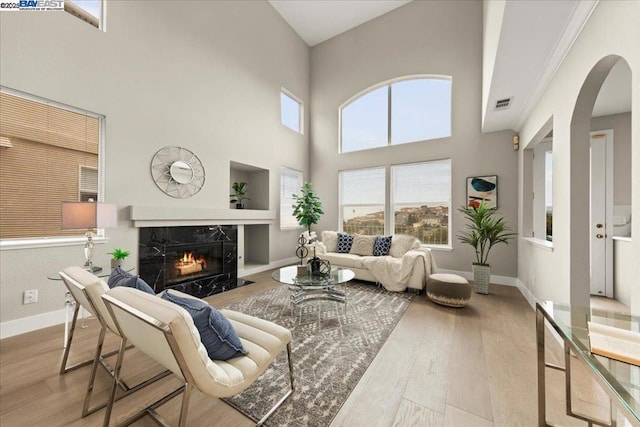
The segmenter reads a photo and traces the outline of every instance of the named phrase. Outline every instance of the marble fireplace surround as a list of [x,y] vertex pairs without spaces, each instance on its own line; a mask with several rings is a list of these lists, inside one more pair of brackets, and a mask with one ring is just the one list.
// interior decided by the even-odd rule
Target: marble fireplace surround
[[[131,205],[129,209],[129,218],[135,228],[150,227],[211,226],[233,225],[237,226],[237,267],[238,271],[264,264],[269,264],[269,225],[276,221],[276,210],[226,209],[212,209],[173,207],[141,206]],[[246,246],[245,242],[251,242],[250,248]]]

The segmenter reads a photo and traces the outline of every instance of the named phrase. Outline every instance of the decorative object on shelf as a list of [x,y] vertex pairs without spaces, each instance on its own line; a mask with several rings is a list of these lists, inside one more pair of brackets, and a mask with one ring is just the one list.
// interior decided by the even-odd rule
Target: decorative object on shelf
[[107,253],[107,254],[112,255],[111,264],[111,268],[114,269],[118,267],[121,267],[125,259],[130,255],[130,251],[127,251],[119,248],[115,248],[112,252]]
[[244,200],[250,200],[250,198],[246,197],[247,187],[247,182],[234,182],[232,186],[233,194],[230,195],[230,203],[236,203],[236,209],[244,209]]
[[312,188],[312,184],[306,181],[302,186],[300,195],[294,194],[293,197],[295,201],[293,205],[293,216],[297,218],[298,224],[306,228],[309,233],[311,233],[311,225],[317,224],[322,214],[324,214],[321,201],[315,194]]
[[497,175],[488,176],[468,177],[467,180],[467,200],[466,207],[478,207],[481,202],[484,202],[487,207],[491,209],[496,209],[498,206],[497,179]]
[[457,209],[462,212],[469,223],[465,225],[468,231],[459,233],[457,237],[460,242],[468,244],[474,248],[476,256],[476,260],[473,264],[474,282],[474,289],[476,293],[484,294],[488,294],[490,278],[490,266],[488,263],[488,256],[490,251],[493,246],[499,243],[503,243],[508,245],[508,240],[517,235],[517,233],[510,232],[504,219],[496,210],[487,206],[484,201],[480,201],[478,206],[464,206]]
[[199,158],[192,152],[186,148],[174,146],[168,146],[159,150],[154,156],[151,163],[151,172],[155,183],[163,192],[172,197],[183,199],[188,198],[198,193],[204,185],[205,179],[205,170]]
[[99,202],[95,202],[91,199],[87,202],[62,202],[62,207],[61,230],[86,230],[87,241],[84,248],[85,256],[85,267],[94,273],[102,270],[102,268],[93,265],[93,254],[94,246],[93,237],[97,234],[97,229],[108,228],[112,228],[117,226],[117,209],[116,205]]

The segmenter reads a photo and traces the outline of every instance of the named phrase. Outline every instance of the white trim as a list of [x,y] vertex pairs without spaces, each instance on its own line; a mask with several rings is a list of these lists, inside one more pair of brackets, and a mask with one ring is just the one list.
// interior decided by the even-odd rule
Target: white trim
[[535,310],[536,306],[536,302],[538,302],[538,300],[524,284],[520,279],[516,278],[516,285],[533,310]]
[[243,277],[272,269],[281,267],[291,265],[297,264],[300,260],[296,257],[292,257],[283,259],[271,262],[268,264],[252,267],[246,268],[247,269],[238,270],[238,277]]
[[612,236],[612,240],[617,241],[621,241],[625,242],[632,243],[632,239],[631,237],[617,236]]
[[[22,249],[41,248],[85,245],[87,241],[87,236],[82,236],[80,237],[60,237],[19,239],[8,239],[0,240],[0,251]],[[109,241],[109,239],[103,236],[93,237],[93,242],[96,244],[103,244]]]
[[65,314],[66,308],[54,311],[40,314],[23,318],[0,323],[0,339],[6,338],[34,331],[48,327],[65,323]]
[[[490,281],[493,285],[494,284],[517,287],[516,277],[493,275],[492,273]],[[468,280],[473,280],[473,273],[470,271],[463,271],[444,269],[437,269],[437,273],[456,274],[461,276]]]
[[522,240],[533,246],[541,248],[547,251],[553,252],[554,248],[553,242],[533,237],[521,237]]

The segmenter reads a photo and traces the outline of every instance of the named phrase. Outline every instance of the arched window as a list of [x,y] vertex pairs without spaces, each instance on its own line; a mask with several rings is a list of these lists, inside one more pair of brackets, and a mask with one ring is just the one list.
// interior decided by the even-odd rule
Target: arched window
[[407,78],[378,85],[358,95],[345,103],[340,109],[340,149],[342,153],[446,137],[451,136],[451,76],[425,76]]

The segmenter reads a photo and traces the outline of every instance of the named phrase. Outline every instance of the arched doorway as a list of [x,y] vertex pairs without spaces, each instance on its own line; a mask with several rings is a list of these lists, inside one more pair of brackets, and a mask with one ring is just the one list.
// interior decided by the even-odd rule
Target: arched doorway
[[[612,257],[613,250],[612,239],[613,233],[610,207],[605,219],[595,220],[594,208],[598,203],[594,197],[593,184],[603,184],[599,180],[604,179],[604,175],[597,177],[591,174],[593,158],[591,146],[592,117],[595,105],[604,83],[617,63],[622,62],[628,68],[626,61],[618,55],[609,55],[597,62],[587,76],[581,88],[571,117],[570,134],[570,284],[570,301],[572,305],[589,306],[592,290],[592,275],[596,273],[600,267],[604,268],[606,262],[605,255],[592,256],[592,252],[603,253],[604,249],[596,249],[600,243],[608,248],[607,256]],[[627,91],[631,92],[631,79],[629,79]],[[613,276],[610,271],[607,280],[613,281]],[[613,262],[606,268],[613,268]],[[609,291],[607,296],[614,296]],[[596,264],[602,262],[602,267]]]

